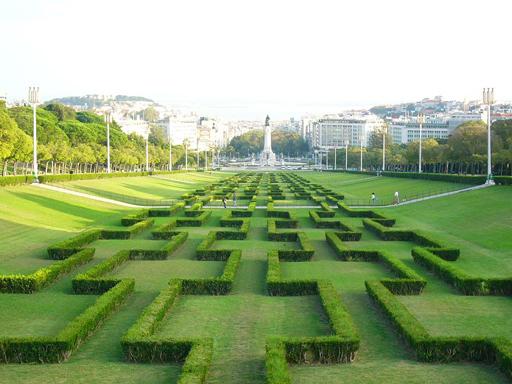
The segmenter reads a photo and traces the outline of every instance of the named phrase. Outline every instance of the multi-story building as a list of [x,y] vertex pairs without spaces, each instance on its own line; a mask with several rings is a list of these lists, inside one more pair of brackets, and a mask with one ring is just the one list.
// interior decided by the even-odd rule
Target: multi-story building
[[[390,125],[390,134],[394,144],[407,144],[407,143],[419,140],[420,136],[420,125],[417,118],[401,118],[393,120]],[[450,128],[448,122],[443,119],[426,119],[422,126],[422,138],[425,139],[430,138],[443,139],[447,139],[450,132]]]
[[165,129],[166,137],[170,137],[173,145],[180,145],[187,141],[190,149],[197,149],[197,137],[198,117],[192,113],[187,115],[177,114],[171,115],[159,124]]
[[149,134],[149,126],[148,122],[139,118],[133,119],[129,118],[125,118],[121,116],[118,116],[114,114],[114,118],[121,128],[124,133],[129,134],[134,133],[139,135],[145,138],[147,138]]
[[308,122],[304,129],[306,130],[306,135],[312,147],[321,149],[325,149],[344,146],[347,142],[351,146],[367,146],[369,137],[372,132],[383,126],[384,121],[375,115],[368,113],[352,113],[343,115],[331,116],[327,116]]
[[[447,116],[427,116],[422,125],[422,138],[425,139],[431,138],[444,140],[448,138],[457,127],[461,124],[468,121],[486,121],[486,112],[480,112],[470,113],[468,112],[453,112]],[[390,134],[394,144],[406,144],[420,139],[420,125],[417,116],[413,117],[402,117],[397,119],[393,119],[390,124]]]

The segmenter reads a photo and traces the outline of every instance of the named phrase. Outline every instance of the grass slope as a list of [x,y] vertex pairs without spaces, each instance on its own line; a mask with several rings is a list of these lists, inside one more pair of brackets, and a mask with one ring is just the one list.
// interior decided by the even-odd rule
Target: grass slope
[[[266,212],[258,209],[252,218],[247,240],[222,240],[214,243],[214,248],[242,248],[242,260],[232,293],[227,296],[182,296],[156,335],[177,337],[194,336],[209,336],[214,338],[214,354],[208,383],[265,383],[264,346],[266,336],[274,335],[318,336],[331,333],[317,296],[287,297],[268,297],[265,288],[266,250],[278,248],[295,248],[296,244],[266,241]],[[385,268],[377,263],[339,261],[325,241],[323,229],[315,229],[306,209],[295,209],[300,229],[307,233],[316,252],[311,262],[282,262],[283,278],[309,278],[331,280],[341,295],[361,334],[361,348],[355,363],[334,365],[291,366],[293,383],[426,383],[505,383],[506,378],[492,366],[463,363],[442,365],[418,363],[379,310],[370,301],[364,287],[364,280],[394,276]],[[217,277],[223,269],[224,262],[195,260],[195,248],[210,230],[219,229],[219,220],[227,211],[215,209],[206,226],[182,229],[189,231],[189,239],[166,261],[130,261],[111,272],[111,276],[136,278],[135,292],[127,301],[66,363],[42,365],[0,365],[0,383],[22,382],[27,383],[175,383],[181,371],[180,365],[129,364],[124,362],[119,339],[172,277]],[[444,242],[461,248],[461,257],[456,263],[469,273],[492,276],[511,276],[512,188],[498,187],[381,211],[397,220],[397,228],[422,229]],[[119,227],[119,219],[127,210],[28,186],[0,189],[0,273],[31,271],[50,262],[43,256],[48,245],[90,225]],[[388,251],[425,278],[429,282],[423,295],[398,297],[434,335],[497,336],[512,338],[512,301],[503,297],[465,297],[414,263],[410,255],[413,243],[393,241],[383,242],[363,228],[361,218],[347,218],[337,210],[336,217],[363,233],[361,242],[346,242],[350,248],[374,248]],[[74,295],[71,290],[71,276],[88,269],[121,249],[132,248],[158,249],[166,242],[151,240],[149,230],[130,240],[99,240],[92,244],[97,250],[94,260],[41,292],[31,295],[0,294],[0,336],[54,335],[71,319],[90,305],[96,297]],[[316,177],[322,185],[337,184],[339,193],[345,193],[342,180],[354,180],[361,175],[333,175],[302,173],[306,177]],[[379,179],[366,182],[366,188],[384,191],[386,187]],[[117,193],[125,193],[124,179],[107,187]],[[155,178],[131,178],[150,189]],[[165,223],[169,218],[156,218],[155,226]],[[192,174],[188,180],[185,174],[182,181],[194,182],[196,174]],[[153,196],[164,197],[163,192],[155,191]],[[190,191],[198,186],[188,183]]]

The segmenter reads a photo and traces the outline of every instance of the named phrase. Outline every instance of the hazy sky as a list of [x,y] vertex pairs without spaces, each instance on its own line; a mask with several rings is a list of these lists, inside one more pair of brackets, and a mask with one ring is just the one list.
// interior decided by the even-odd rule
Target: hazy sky
[[303,1],[271,0],[245,1],[211,0],[207,1],[49,0],[3,0],[0,13],[1,58],[0,63],[0,92],[11,98],[24,98],[30,84],[40,85],[42,99],[91,93],[141,95],[153,98],[160,102],[193,105],[224,117],[259,118],[268,112],[275,118],[297,117],[306,112],[335,112],[345,107],[416,100],[427,96],[442,95],[446,98],[478,99],[483,86],[495,87],[498,100],[512,100],[512,33],[510,28],[511,2],[502,0],[468,1],[444,0],[388,1]]

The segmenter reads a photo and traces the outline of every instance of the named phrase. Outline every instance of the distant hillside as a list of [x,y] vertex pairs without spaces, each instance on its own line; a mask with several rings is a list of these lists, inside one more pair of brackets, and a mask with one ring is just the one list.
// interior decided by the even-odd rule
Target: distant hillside
[[116,95],[115,97],[111,98],[100,97],[95,95],[88,95],[86,96],[71,96],[53,99],[47,102],[50,103],[59,103],[71,106],[82,106],[86,105],[89,107],[100,107],[106,104],[110,101],[123,102],[134,102],[139,101],[153,103],[155,102],[151,99],[140,96]]

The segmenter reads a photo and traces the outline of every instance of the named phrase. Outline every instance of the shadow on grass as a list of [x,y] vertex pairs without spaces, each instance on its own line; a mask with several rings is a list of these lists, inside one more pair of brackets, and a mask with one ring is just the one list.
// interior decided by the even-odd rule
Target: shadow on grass
[[[95,222],[103,222],[106,215],[110,213],[113,215],[117,213],[121,214],[121,212],[111,211],[110,212],[103,210],[87,207],[82,205],[72,204],[68,202],[54,198],[39,196],[39,195],[23,192],[12,192],[13,194],[22,199],[33,202],[47,209],[60,212],[69,215],[84,219],[89,224]],[[51,223],[52,218],[48,216],[49,223]]]

